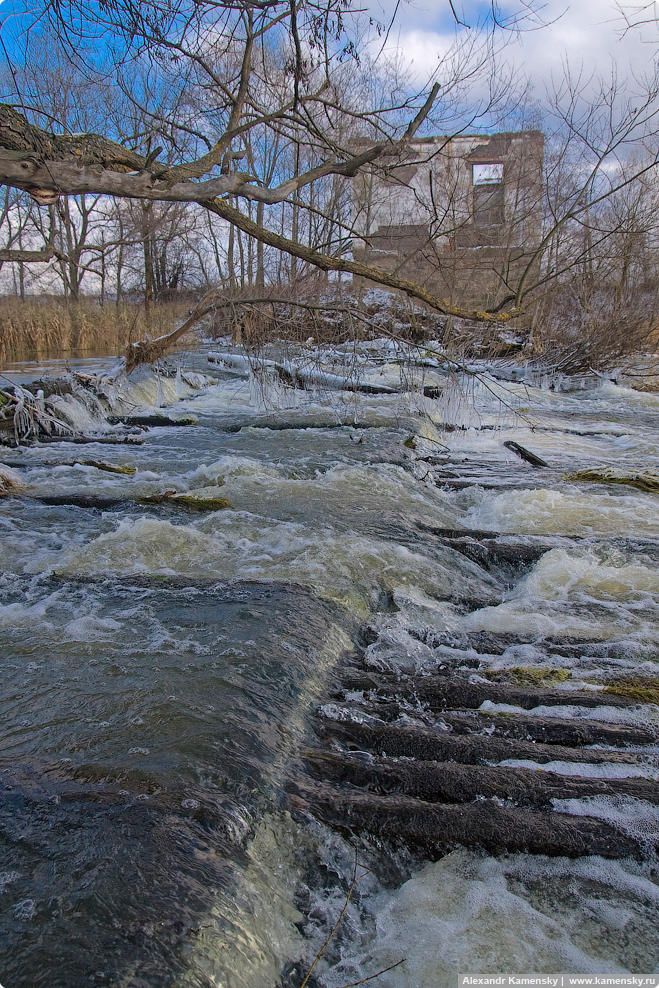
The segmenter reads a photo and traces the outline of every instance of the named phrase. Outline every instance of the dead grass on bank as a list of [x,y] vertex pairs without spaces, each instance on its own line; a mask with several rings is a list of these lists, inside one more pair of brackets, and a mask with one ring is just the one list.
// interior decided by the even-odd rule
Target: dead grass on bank
[[159,336],[171,332],[186,316],[190,308],[189,301],[153,304],[149,320],[143,305],[127,303],[99,305],[93,300],[79,302],[68,306],[58,300],[19,299],[14,297],[0,298],[0,362],[38,359],[60,356],[98,356],[122,352],[129,343]]
[[205,332],[212,338],[231,336],[234,343],[257,349],[276,340],[298,343],[313,342],[320,345],[336,345],[355,340],[362,341],[379,337],[399,338],[416,343],[441,338],[446,321],[445,317],[394,293],[380,291],[375,298],[363,297],[349,285],[321,285],[273,286],[259,290],[239,292],[232,296],[218,293],[212,318]]
[[657,351],[659,340],[658,284],[621,297],[615,289],[598,284],[588,289],[577,279],[573,285],[560,285],[532,307],[530,342],[534,358],[549,369],[568,374],[580,374],[592,370],[603,372],[635,366],[640,358]]
[[[503,327],[462,322],[436,313],[399,295],[381,291],[363,293],[351,286],[324,283],[245,290],[231,293],[218,290],[210,315],[190,331],[203,328],[203,336],[214,338],[231,336],[234,343],[256,350],[276,340],[334,346],[349,341],[388,337],[422,346],[429,341],[438,341],[445,358],[461,363],[475,358],[529,360],[566,374],[624,366],[636,362],[639,355],[659,350],[659,322],[646,295],[639,298],[634,317],[602,298],[584,310],[566,290],[545,299],[522,316]],[[196,302],[192,296],[153,304],[149,318],[142,303],[100,304],[92,298],[67,306],[63,299],[0,297],[0,363],[56,357],[100,356],[123,353],[131,342],[154,340],[171,333],[187,320]],[[641,390],[655,390],[652,381],[641,380],[633,385]]]
[[363,294],[348,285],[283,287],[226,295],[218,294],[215,311],[205,332],[213,338],[231,336],[233,342],[255,350],[276,340],[327,345],[387,337],[422,346],[429,341],[437,341],[445,357],[458,363],[475,359],[509,359],[535,362],[549,370],[569,374],[608,370],[637,363],[639,356],[658,351],[659,321],[654,315],[646,293],[635,308],[623,311],[608,298],[600,297],[585,310],[565,288],[532,306],[518,318],[502,325],[469,322],[442,315],[392,292],[374,291]]

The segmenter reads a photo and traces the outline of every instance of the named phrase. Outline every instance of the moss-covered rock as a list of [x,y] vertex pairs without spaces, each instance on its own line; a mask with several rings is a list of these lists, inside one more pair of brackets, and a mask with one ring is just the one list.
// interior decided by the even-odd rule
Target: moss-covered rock
[[641,703],[650,703],[659,705],[659,677],[640,677],[630,676],[620,678],[610,682],[606,686],[603,692],[630,697],[636,699]]
[[567,681],[570,677],[570,672],[562,668],[551,668],[527,666],[518,666],[506,669],[485,671],[484,675],[492,681],[509,683],[521,686],[550,686]]
[[138,498],[138,503],[148,505],[171,504],[191,510],[202,511],[216,511],[231,508],[231,503],[227,498],[218,496],[215,492],[216,488],[203,488],[201,489],[178,493],[174,490],[168,490],[162,493],[148,495]]
[[646,492],[659,492],[659,476],[644,472],[632,473],[623,473],[612,468],[586,469],[566,476],[564,480],[575,482],[624,485],[633,487]]
[[190,492],[173,495],[170,499],[171,503],[183,506],[191,510],[204,511],[214,511],[231,508],[231,503],[227,498],[218,496],[214,494],[207,494],[202,491],[190,491]]
[[132,476],[136,473],[136,467],[128,465],[114,464],[101,460],[86,459],[84,460],[77,460],[73,461],[72,465],[78,464],[91,466],[101,471],[117,474],[122,474]]

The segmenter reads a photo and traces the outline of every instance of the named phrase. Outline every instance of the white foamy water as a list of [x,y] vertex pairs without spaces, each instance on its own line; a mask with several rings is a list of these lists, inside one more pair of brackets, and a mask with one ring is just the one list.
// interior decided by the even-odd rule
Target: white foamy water
[[547,551],[526,576],[521,579],[501,604],[474,611],[465,619],[465,626],[471,630],[503,632],[540,638],[565,635],[578,639],[605,640],[621,636],[641,642],[652,648],[658,645],[659,567],[655,564],[633,562],[633,552],[616,550],[594,551],[589,545],[578,545],[570,549],[557,548]]
[[478,505],[470,509],[465,520],[473,528],[513,533],[570,535],[575,536],[610,535],[638,535],[648,538],[659,538],[659,519],[657,513],[657,495],[611,494],[608,489],[596,494],[577,491],[571,484],[561,489],[520,490],[492,496],[484,493]]
[[560,775],[602,779],[646,778],[657,781],[659,777],[659,770],[648,765],[629,765],[613,763],[606,763],[596,764],[583,762],[550,761],[542,764],[529,759],[507,759],[496,763],[499,767],[520,768],[548,772]]
[[553,799],[552,804],[557,812],[575,816],[586,816],[600,819],[617,827],[626,833],[639,839],[650,847],[654,846],[659,838],[659,807],[638,799],[626,796],[605,797],[601,796],[593,796],[580,799]]
[[412,585],[431,595],[477,595],[488,591],[490,582],[473,566],[465,566],[457,555],[447,550],[433,559],[388,542],[350,533],[338,533],[330,528],[317,530],[312,537],[307,525],[268,522],[247,514],[227,516],[224,512],[196,523],[183,525],[146,517],[120,522],[116,527],[78,548],[43,556],[32,566],[25,566],[24,573],[49,571],[68,576],[102,576],[108,572],[124,575],[155,574],[196,576],[217,579],[281,579],[312,585],[319,593],[347,604],[365,616],[370,611],[370,602],[382,587],[398,588]]
[[612,551],[603,559],[590,552],[555,549],[545,553],[532,570],[517,586],[512,597],[517,598],[535,596],[548,600],[571,600],[588,599],[621,602],[645,600],[649,602],[659,595],[659,569],[629,562],[624,553]]
[[513,714],[536,717],[550,717],[569,720],[576,720],[585,719],[614,724],[630,724],[659,723],[659,707],[653,704],[640,704],[628,707],[608,706],[604,703],[595,707],[587,707],[576,704],[570,705],[541,705],[527,709],[511,704],[497,703],[486,699],[479,708],[485,712]]
[[[596,857],[575,860],[518,854],[497,859],[462,849],[418,871],[394,892],[377,892],[362,903],[362,931],[372,923],[368,936],[351,939],[342,947],[342,959],[321,976],[323,985],[334,988],[382,970],[404,958],[403,965],[377,979],[388,988],[409,988],[453,985],[459,973],[495,975],[510,972],[626,974],[653,970],[659,958],[653,923],[659,899],[650,868],[637,867],[633,862],[609,862]],[[630,939],[643,942],[632,948]]]

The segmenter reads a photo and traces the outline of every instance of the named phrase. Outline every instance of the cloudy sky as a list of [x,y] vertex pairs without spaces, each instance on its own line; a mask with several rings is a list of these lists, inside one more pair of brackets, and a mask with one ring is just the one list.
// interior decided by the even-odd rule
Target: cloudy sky
[[[583,66],[587,74],[610,75],[612,58],[617,63],[619,75],[627,75],[632,68],[636,72],[650,70],[659,46],[659,22],[653,19],[641,28],[633,28],[625,32],[625,24],[614,0],[545,0],[540,16],[548,25],[540,30],[523,32],[517,41],[509,47],[506,55],[532,79],[540,98],[552,74],[562,75],[563,60],[568,59],[572,72]],[[431,72],[441,54],[453,40],[455,27],[447,0],[401,0],[396,25],[389,38],[388,48],[399,46],[421,76]],[[454,6],[468,24],[472,25],[490,8],[489,0],[454,0]],[[392,14],[397,0],[371,0],[369,6],[374,16],[384,20]],[[514,0],[504,0],[501,6],[509,10],[522,7]],[[652,4],[644,16],[653,18],[659,5]]]

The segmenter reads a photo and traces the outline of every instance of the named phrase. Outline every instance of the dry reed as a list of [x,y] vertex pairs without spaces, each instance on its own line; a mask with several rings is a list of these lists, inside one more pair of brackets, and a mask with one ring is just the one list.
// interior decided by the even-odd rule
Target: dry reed
[[67,306],[62,299],[27,299],[23,301],[15,297],[0,297],[0,361],[44,358],[50,356],[99,356],[122,352],[129,343],[170,333],[182,320],[189,310],[189,302],[153,304],[148,317],[143,305],[124,303],[117,305],[111,302],[101,306],[93,300],[83,300]]

